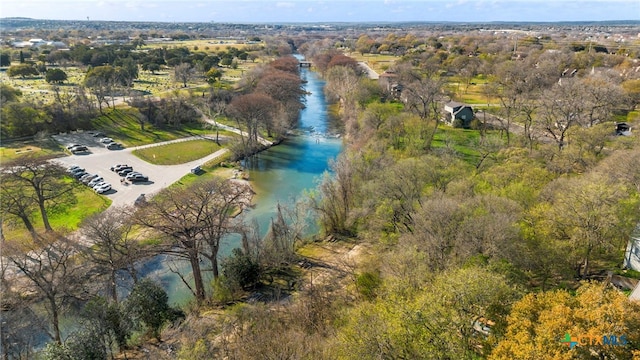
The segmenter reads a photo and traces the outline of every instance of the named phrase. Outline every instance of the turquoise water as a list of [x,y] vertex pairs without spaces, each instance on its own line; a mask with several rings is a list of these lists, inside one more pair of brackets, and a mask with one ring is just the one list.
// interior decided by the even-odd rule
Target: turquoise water
[[[256,206],[246,212],[246,221],[251,224],[254,220],[258,223],[261,235],[265,235],[268,230],[271,219],[275,216],[277,203],[288,205],[302,198],[305,191],[314,188],[318,180],[328,168],[329,161],[337,156],[342,149],[342,140],[328,134],[331,128],[331,121],[327,113],[327,104],[323,93],[324,81],[318,78],[316,74],[306,69],[301,69],[301,76],[306,82],[304,86],[306,92],[305,101],[305,109],[300,113],[299,123],[300,135],[292,136],[280,144],[262,152],[245,162],[245,167],[249,174],[251,184],[256,192],[255,201]],[[183,304],[192,299],[192,295],[178,276],[170,271],[169,267],[177,268],[184,272],[188,272],[188,264],[162,255],[145,265],[141,275],[149,275],[161,282],[169,294],[170,302],[174,304]],[[239,238],[232,236],[226,239],[219,255],[223,257],[234,248],[239,246]],[[210,265],[207,261],[203,265]]]

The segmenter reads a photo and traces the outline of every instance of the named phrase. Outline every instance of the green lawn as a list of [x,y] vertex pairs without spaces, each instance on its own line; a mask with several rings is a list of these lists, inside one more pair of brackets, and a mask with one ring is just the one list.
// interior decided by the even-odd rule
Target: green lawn
[[196,160],[204,157],[222,148],[211,140],[203,139],[201,140],[193,140],[152,147],[143,149],[135,150],[133,154],[150,163],[158,165],[173,165],[180,164]]

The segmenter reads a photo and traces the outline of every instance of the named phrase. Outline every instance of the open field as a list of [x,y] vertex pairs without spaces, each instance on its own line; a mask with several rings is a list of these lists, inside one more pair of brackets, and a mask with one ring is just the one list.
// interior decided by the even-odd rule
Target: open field
[[143,149],[134,150],[133,154],[142,159],[150,163],[158,165],[173,165],[200,159],[222,148],[212,140],[203,139],[201,140],[194,140],[175,143]]

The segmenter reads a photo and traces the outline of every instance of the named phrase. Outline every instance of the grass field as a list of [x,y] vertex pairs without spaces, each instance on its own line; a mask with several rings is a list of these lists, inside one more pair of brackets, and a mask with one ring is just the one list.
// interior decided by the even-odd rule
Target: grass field
[[193,140],[174,143],[132,151],[134,155],[150,163],[157,165],[174,165],[188,162],[202,158],[222,148],[212,140],[203,139],[201,140]]

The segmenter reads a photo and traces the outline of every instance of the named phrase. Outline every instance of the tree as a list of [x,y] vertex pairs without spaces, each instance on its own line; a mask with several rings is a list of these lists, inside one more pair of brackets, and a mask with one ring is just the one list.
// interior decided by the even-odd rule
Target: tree
[[183,87],[187,87],[187,83],[191,80],[195,73],[193,67],[188,63],[181,63],[176,65],[174,69],[174,77],[176,82],[181,82],[183,85]]
[[168,305],[168,295],[161,286],[149,279],[145,278],[137,283],[125,301],[124,306],[128,314],[130,314],[134,320],[142,323],[146,326],[153,337],[160,341],[161,337],[161,328],[166,322],[175,319],[175,311]]
[[24,102],[13,101],[2,105],[0,116],[3,119],[0,125],[3,135],[10,138],[17,137],[34,136],[38,131],[45,130],[52,117],[42,109],[32,104]]
[[44,157],[28,156],[24,156],[6,164],[8,170],[7,177],[18,184],[22,184],[26,189],[22,191],[32,197],[38,206],[44,227],[48,231],[53,230],[49,222],[47,207],[54,206],[59,202],[68,200],[67,196],[71,195],[72,185],[62,179],[66,174],[63,168],[56,163],[49,161],[51,159]]
[[341,107],[345,121],[348,124],[354,121],[356,117],[356,103],[359,80],[358,74],[353,67],[340,65],[330,65],[325,76],[327,82],[325,86],[325,91],[340,102]]
[[9,53],[3,52],[1,53],[0,54],[0,66],[10,66],[11,64],[11,58]]
[[617,253],[626,244],[627,236],[634,225],[633,220],[632,209],[637,208],[637,199],[630,200],[628,189],[622,184],[609,180],[598,174],[590,174],[574,179],[559,179],[549,184],[549,204],[539,204],[544,210],[538,213],[540,217],[537,224],[540,233],[552,238],[566,242],[570,249],[570,259],[576,263],[576,276],[583,277],[590,275],[590,262],[595,258],[605,259]]
[[0,101],[3,105],[9,102],[17,101],[22,94],[22,92],[18,89],[16,89],[6,84],[0,84]]
[[149,203],[136,213],[136,223],[155,230],[172,240],[172,246],[164,251],[171,255],[186,259],[190,262],[195,290],[185,280],[185,284],[192,290],[198,302],[202,302],[205,298],[205,291],[200,259],[205,256],[211,263],[214,277],[218,277],[218,269],[217,258],[221,240],[227,234],[233,230],[231,219],[246,204],[251,193],[247,187],[228,180],[215,179],[205,183],[197,183],[186,189],[169,188],[158,195],[153,202]]
[[551,89],[544,92],[541,97],[538,116],[539,121],[537,123],[541,130],[547,133],[555,141],[560,151],[567,145],[566,137],[573,126],[579,126],[581,117],[584,115],[585,102],[581,92],[581,85],[574,79],[564,79],[563,83],[554,85]]
[[282,112],[286,114],[287,122],[279,126],[269,126],[267,131],[270,131],[272,127],[275,128],[275,132],[279,135],[283,134],[297,122],[300,110],[304,107],[301,101],[304,91],[302,87],[302,81],[298,75],[293,73],[276,70],[268,71],[259,79],[254,91],[257,93],[262,93],[269,96],[273,99],[279,102]]
[[[440,123],[441,117],[441,107],[440,102],[444,95],[444,79],[430,71],[419,71],[408,70],[401,72],[401,80],[403,83],[403,95],[406,99],[406,106],[418,115],[425,123],[420,130],[420,137],[424,143],[423,148],[429,151],[436,130]],[[431,121],[433,125],[430,131],[426,126],[426,121]]]
[[132,224],[129,220],[130,211],[123,208],[116,208],[88,217],[83,222],[80,228],[82,233],[93,245],[85,249],[83,253],[91,262],[98,273],[108,275],[107,287],[109,295],[114,302],[118,302],[117,291],[117,272],[124,268],[130,275],[134,282],[137,282],[137,272],[134,263],[144,256],[140,247],[136,240],[131,236]]
[[67,75],[63,70],[59,69],[48,69],[45,76],[45,80],[49,83],[62,83],[67,80]]
[[98,339],[98,343],[96,347],[105,349],[105,352],[111,352],[115,344],[121,351],[125,348],[130,337],[133,331],[133,319],[126,312],[123,305],[114,302],[110,303],[104,297],[96,297],[87,302],[81,312],[81,331],[91,333]]
[[207,82],[211,84],[213,84],[217,81],[221,81],[220,80],[223,74],[222,71],[216,68],[211,68],[206,72],[205,77],[207,78]]
[[251,153],[260,143],[259,138],[259,129],[264,128],[270,130],[270,125],[273,120],[277,106],[276,102],[269,96],[261,93],[249,93],[251,94],[241,95],[234,98],[227,109],[228,114],[237,121],[239,127],[246,129],[246,143],[244,136],[241,137],[243,142],[243,150],[247,154]]
[[83,267],[78,262],[77,254],[78,248],[76,244],[65,237],[52,232],[40,235],[32,242],[6,242],[4,254],[29,281],[35,291],[45,299],[44,305],[49,317],[50,328],[49,335],[57,343],[62,344],[60,328],[60,316],[71,299],[80,293],[85,279],[85,273]]
[[[3,214],[10,214],[20,219],[33,238],[37,236],[35,228],[33,224],[33,211],[36,206],[36,201],[29,193],[27,188],[20,183],[8,178],[4,172],[0,176],[0,183],[2,183],[2,187],[0,189],[0,208]],[[10,220],[6,218],[2,220],[6,225]]]
[[310,199],[312,208],[318,213],[325,234],[329,235],[348,236],[353,235],[354,231],[353,225],[349,221],[350,212],[354,205],[356,188],[355,187],[353,170],[350,164],[350,160],[346,155],[342,155],[336,160],[330,162],[330,167],[333,174],[325,173],[318,187],[317,193],[312,193]]
[[115,68],[109,65],[104,66],[97,66],[92,68],[85,74],[84,85],[92,90],[97,100],[100,112],[103,113],[102,104],[104,102],[109,106],[107,99],[107,96],[112,95],[116,80],[115,75]]
[[[564,290],[558,290],[529,294],[514,304],[509,315],[506,332],[489,357],[493,360],[504,359],[556,359],[599,358],[631,359],[636,357],[640,348],[640,335],[637,330],[640,326],[640,306],[627,298],[624,294],[605,283],[583,283],[574,297]],[[616,346],[603,345],[604,336],[610,341],[615,337]]]
[[499,332],[504,323],[509,310],[509,303],[518,297],[518,292],[502,277],[482,268],[472,267],[441,274],[417,293],[391,293],[371,303],[364,302],[346,315],[345,324],[338,332],[337,357],[347,359],[391,358],[418,359],[437,359],[442,358],[471,359],[479,356],[482,351],[488,352],[492,345],[491,341],[482,337],[474,327],[476,320],[481,319],[495,323],[491,331]]
[[7,75],[10,77],[14,77],[19,76],[24,79],[29,76],[35,76],[39,74],[37,70],[33,64],[20,64],[11,66],[7,70]]

